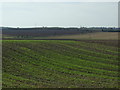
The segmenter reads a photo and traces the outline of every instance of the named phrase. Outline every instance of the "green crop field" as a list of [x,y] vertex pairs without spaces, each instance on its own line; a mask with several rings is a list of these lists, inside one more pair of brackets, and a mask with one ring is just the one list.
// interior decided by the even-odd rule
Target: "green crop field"
[[2,81],[3,88],[120,88],[118,85],[119,81],[118,70],[118,49],[119,49],[116,45],[112,45],[96,43],[80,41],[64,40],[4,40],[2,41],[3,47],[2,45],[3,54],[2,58],[3,62],[3,69],[2,67],[3,73],[3,83]]

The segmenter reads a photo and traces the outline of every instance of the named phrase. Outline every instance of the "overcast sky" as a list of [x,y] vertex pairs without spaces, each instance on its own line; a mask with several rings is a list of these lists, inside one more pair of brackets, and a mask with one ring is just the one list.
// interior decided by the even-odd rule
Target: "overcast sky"
[[107,26],[107,27],[111,26],[113,27],[118,26],[118,3],[116,2],[80,2],[76,3],[70,2],[43,2],[45,3],[41,2],[12,2],[8,3],[2,3],[2,9],[1,7],[2,12],[0,12],[0,16],[2,20],[2,22],[0,25],[1,26],[9,26],[22,27],[41,26],[59,26],[68,27],[73,26],[80,27],[85,26],[89,27],[96,26]]

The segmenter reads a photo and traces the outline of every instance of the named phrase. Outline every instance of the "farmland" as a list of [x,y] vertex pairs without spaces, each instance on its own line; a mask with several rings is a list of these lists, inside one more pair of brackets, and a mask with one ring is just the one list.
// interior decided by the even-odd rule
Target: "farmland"
[[118,39],[118,32],[120,32],[119,28],[99,28],[101,27],[97,28],[73,28],[75,27],[71,28],[53,27],[49,28],[51,27],[45,27],[39,28],[41,27],[36,28],[38,27],[34,28],[4,28],[6,27],[2,28],[1,27],[0,32],[2,29],[2,39],[28,39],[26,40],[31,39]]
[[[93,33],[79,34],[73,35],[75,34],[71,35],[67,35],[55,36],[51,36],[47,38],[51,39],[78,39],[91,40],[89,39],[96,40],[118,40],[118,32],[93,32]],[[37,39],[37,38],[36,37],[36,39]]]
[[3,40],[2,43],[3,44],[2,49],[3,54],[2,58],[3,62],[3,80],[2,85],[3,83],[3,88],[120,88],[118,85],[119,81],[117,80],[119,79],[118,72],[118,42],[114,40],[96,40],[98,41],[92,40]]

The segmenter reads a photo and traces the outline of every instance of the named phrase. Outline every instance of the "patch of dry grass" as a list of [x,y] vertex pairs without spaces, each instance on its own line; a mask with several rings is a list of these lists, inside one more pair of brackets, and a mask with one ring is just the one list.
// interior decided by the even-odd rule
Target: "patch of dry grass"
[[118,40],[118,32],[99,32],[95,33],[89,33],[85,34],[71,35],[66,35],[60,36],[48,37],[51,39],[99,39],[112,40]]

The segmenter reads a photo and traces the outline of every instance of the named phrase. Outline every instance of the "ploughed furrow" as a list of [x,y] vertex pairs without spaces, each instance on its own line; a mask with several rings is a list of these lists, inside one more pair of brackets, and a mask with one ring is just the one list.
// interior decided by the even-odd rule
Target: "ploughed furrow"
[[[65,63],[64,64],[61,62],[63,59],[59,59],[59,61],[56,61],[56,59],[60,58],[60,57],[64,57],[61,55],[56,56],[59,58],[54,58],[54,57],[47,57],[45,56],[45,58],[41,58],[41,57],[39,57],[39,53],[30,50],[29,51],[25,51],[22,54],[25,54],[29,56],[30,55],[30,53],[33,55],[32,58],[34,58],[35,59],[36,58],[36,60],[40,60],[38,58],[41,58],[42,60],[45,59],[45,61],[42,61],[47,63],[49,63],[53,65],[57,66],[62,68],[66,68],[71,70],[75,70],[76,71],[88,72],[89,71],[89,73],[91,72],[92,73],[93,72],[93,74],[96,73],[94,72],[93,68],[90,69],[90,67],[87,68],[87,67],[81,67],[81,66],[78,67],[77,65],[74,65],[74,67],[72,67],[73,66],[73,64],[67,63],[68,66],[64,66]],[[106,73],[107,75],[110,76],[110,74],[111,72],[109,73],[109,70],[107,74],[106,71],[103,70],[100,70],[101,72],[98,71],[97,73],[100,75],[100,74],[104,73],[105,74]],[[116,76],[117,75],[117,72],[115,72],[112,75],[114,74]],[[53,56],[57,54],[54,54],[49,56]],[[86,68],[86,71],[83,69]],[[53,53],[53,52],[49,52],[49,53]],[[77,66],[76,68],[74,68],[75,66]],[[47,59],[48,61],[46,61]],[[64,58],[67,59],[67,58]],[[78,69],[78,70],[75,69]],[[71,58],[73,58],[71,57]],[[53,58],[51,59],[51,58]],[[70,66],[70,65],[72,65]],[[101,73],[101,72],[103,72]],[[23,48],[22,48],[23,49]],[[24,49],[25,49],[25,48]],[[48,52],[48,51],[47,51]],[[83,62],[84,63],[84,62]],[[63,65],[62,65],[63,64]],[[93,71],[92,71],[93,70]],[[97,70],[96,70],[97,71]]]
[[[85,59],[85,60],[99,62],[109,64],[118,64],[118,60],[115,60],[107,58],[99,57],[92,56],[90,55],[91,54],[87,55],[80,51],[73,48],[70,48],[63,45],[61,47],[61,43],[59,46],[59,44],[55,45],[54,44],[52,45],[45,43],[47,44],[41,44],[40,42],[40,45],[35,46],[39,48],[38,49],[31,46],[34,46],[30,44],[31,45],[26,45],[27,48],[32,48],[36,50],[37,52],[37,50],[42,51],[43,48],[46,50],[52,51],[62,54],[66,56],[66,55],[70,57],[73,56],[74,58]],[[49,54],[47,55],[46,53],[43,55],[49,56]],[[22,44],[21,46],[23,46]]]
[[[55,43],[54,44],[42,43],[42,44],[44,44],[44,45],[42,45],[42,47],[41,47],[41,45],[39,45],[37,47],[46,48],[46,49],[51,49],[52,50],[53,49],[54,50],[55,49],[55,50],[58,50],[58,53],[59,51],[63,51],[63,54],[64,52],[74,53],[74,55],[76,55],[77,57],[81,58],[81,55],[86,55],[86,56],[91,57],[90,53],[89,55],[86,55],[86,53],[85,54],[83,54],[84,52],[83,51],[75,50],[74,51],[72,50],[73,52],[71,52],[71,48],[70,47],[65,47],[64,45],[61,46],[61,44],[57,44],[57,43],[56,44]],[[114,62],[115,61],[116,62],[116,65],[118,63],[118,60],[116,60],[116,58],[118,58],[118,56],[115,57],[115,60],[112,59],[112,60],[110,60],[111,58],[109,58],[110,55],[108,57],[109,59],[108,60],[109,60],[109,62],[106,62],[106,63],[110,63],[110,61],[113,61]],[[101,58],[104,59],[103,57],[99,57],[99,59]],[[100,62],[101,60],[96,60]],[[95,55],[94,55],[94,58],[95,58]],[[106,60],[103,60],[105,62]],[[68,53],[66,53],[67,55]],[[107,59],[107,58],[104,58]],[[40,43],[41,44],[41,43]],[[28,45],[27,45],[28,46]],[[44,47],[43,47],[44,46]],[[81,47],[82,48],[82,47]],[[72,48],[73,49],[73,48]],[[116,61],[115,60],[116,60]],[[111,63],[112,63],[112,62]]]
[[[48,52],[48,51],[47,50],[47,52]],[[29,53],[29,52],[28,51],[28,53]],[[50,51],[50,53],[51,53],[51,52]],[[33,52],[33,54],[34,54],[34,53]],[[53,55],[54,55],[54,54],[53,53]],[[50,56],[51,56],[51,55],[50,54]],[[57,55],[57,57],[58,57],[58,56]],[[83,63],[84,63],[84,62],[83,61]],[[89,63],[89,62],[88,61],[88,63]],[[113,67],[112,66],[112,68],[113,68]]]
[[[118,67],[114,65],[106,64],[102,63],[98,63],[89,61],[85,61],[84,59],[82,60],[83,59],[79,59],[75,57],[69,56],[69,57],[63,54],[62,56],[59,56],[58,51],[57,53],[51,52],[52,50],[47,50],[42,48],[37,49],[33,48],[31,49],[34,49],[36,51],[40,50],[42,52],[39,52],[37,56],[36,54],[38,53],[35,52],[33,52],[33,53],[29,51],[31,50],[27,48],[23,48],[21,49],[28,50],[27,54],[29,55],[30,54],[36,55],[35,56],[35,57],[39,56],[39,53],[42,54],[44,54],[42,55],[49,58],[53,58],[57,59],[55,58],[59,59],[58,58],[62,60],[66,61],[73,64],[80,65],[87,67],[99,68],[100,69],[111,70],[109,71],[114,70],[116,71]],[[17,49],[20,49],[16,47],[17,50],[20,51],[22,51]],[[24,45],[27,46],[28,48],[28,45]],[[95,65],[92,64],[94,63]],[[54,50],[53,48],[53,52]],[[37,57],[39,58],[41,57]]]
[[[110,61],[115,61],[116,60],[116,64],[117,62],[118,64],[118,60],[115,59],[117,59],[119,57],[117,56],[114,57],[113,55],[114,59],[110,58],[112,56],[107,54],[106,53],[106,57],[104,54],[105,58],[100,56],[103,54],[101,53],[97,53],[97,54],[94,52],[89,51],[75,48],[74,47],[70,47],[66,45],[62,45],[61,47],[61,43],[59,46],[52,47],[54,46],[52,44],[51,47],[49,47],[51,45],[47,46],[49,45],[46,46],[45,44],[46,47],[44,48],[48,47],[47,48],[52,49],[50,48],[56,49],[56,48],[60,50],[58,51],[60,51],[64,50],[64,52],[70,52],[72,50],[75,55],[80,58],[81,58],[81,55],[85,55],[89,57],[90,56],[97,57],[99,57],[100,60],[100,58],[104,59],[108,59],[110,63]],[[81,46],[81,48],[82,48],[82,47]],[[81,52],[81,50],[82,50],[82,51]],[[86,53],[86,51],[87,51],[87,52]],[[88,52],[89,52],[89,53],[88,54]],[[68,54],[69,53],[67,53],[67,54]],[[100,54],[100,55],[99,56],[99,54]],[[97,55],[98,56],[96,56],[96,55]]]
[[[111,69],[116,70],[117,70],[118,67],[115,65],[106,64],[102,63],[90,62],[92,61],[87,61],[83,59],[78,58],[71,56],[67,56],[63,53],[55,52],[54,50],[56,49],[50,50],[45,49],[41,48],[37,49],[34,48],[36,54],[35,55],[36,57],[37,51],[39,56],[39,52],[43,53],[43,56],[50,58],[56,58],[54,59],[58,58],[57,59],[59,58],[60,61],[64,61],[63,60],[67,62],[68,64],[68,62],[74,64],[75,63],[77,65],[85,66],[85,67],[89,67],[90,66],[89,65],[91,65],[90,67],[91,67],[93,66],[93,63],[97,64],[96,65],[96,68],[98,68],[98,64],[100,69],[101,67],[105,69],[107,69],[105,67],[108,66],[107,68],[108,68],[107,71],[108,69],[113,70]],[[87,64],[87,65],[87,66],[84,65]],[[28,51],[27,53],[29,53]],[[88,66],[88,63],[89,63],[89,64]],[[95,68],[94,66],[93,69],[94,68]],[[34,55],[34,52],[33,53]]]
[[[118,75],[118,73],[117,72],[113,72],[109,71],[96,69],[89,67],[83,67],[85,66],[81,67],[83,66],[74,65],[69,63],[64,63],[63,65],[62,60],[63,59],[59,59],[59,61],[57,61],[55,60],[61,57],[64,57],[62,56],[57,56],[58,58],[51,57],[43,58],[39,57],[39,53],[31,51],[30,49],[27,53],[27,51],[23,51],[21,55],[21,56],[25,54],[26,56],[27,54],[29,58],[30,57],[38,61],[39,64],[39,60],[42,60],[42,62],[48,63],[55,66],[62,68],[65,68],[69,70],[72,70],[80,72],[87,72],[91,74],[95,74],[94,73],[99,75],[103,75],[104,72],[104,75],[111,76],[113,76],[114,77]],[[20,50],[16,49],[19,51],[22,51]],[[50,56],[56,55],[54,54]],[[19,55],[14,55],[16,56],[20,55],[18,54]],[[29,55],[32,54],[32,56]],[[24,49],[26,49],[25,47]],[[50,53],[52,53],[51,51]],[[24,61],[26,61],[25,59]],[[82,63],[84,63],[83,61]],[[46,60],[43,60],[44,59]],[[46,61],[47,60],[49,61]]]
[[[43,66],[41,66],[40,69],[42,67],[42,69],[44,65],[45,66],[46,64],[47,66],[46,69],[47,67],[50,68],[52,68],[52,72],[54,70],[55,66],[53,66],[48,67],[48,65],[50,64],[47,65],[47,63],[44,64],[42,63]],[[84,80],[86,77],[87,81],[89,78],[83,75],[85,75],[85,73],[83,74],[79,74],[84,76],[80,77],[81,78],[83,78],[84,82],[86,80]],[[62,71],[64,72],[63,73],[67,74],[66,72],[61,69],[61,70],[59,69],[61,68],[57,68],[56,70],[58,73],[59,70]],[[36,76],[37,80],[40,80],[41,82],[41,80],[40,76],[39,77],[38,79]],[[23,78],[25,78],[29,77],[29,75],[27,76],[27,75],[26,73],[25,75],[26,77]],[[42,74],[43,76],[43,73],[39,73],[39,76],[40,75]],[[101,79],[97,79],[98,82],[100,80],[101,82]],[[20,74],[20,73],[17,74],[21,76],[24,74],[21,75]],[[42,80],[42,82],[45,82],[45,80]],[[96,79],[94,78],[93,78],[92,81]],[[71,73],[68,72],[68,74],[71,74]],[[101,78],[105,79],[106,77],[105,78],[103,77]],[[110,79],[106,80],[106,81],[110,81],[108,80]],[[23,61],[25,59],[24,57]],[[49,69],[48,69],[49,71],[51,70]],[[34,70],[33,70],[34,72],[36,71]],[[31,74],[30,74],[31,76],[33,75]],[[36,65],[38,66],[40,65]],[[26,70],[28,70],[27,68]],[[23,69],[22,71],[24,71]],[[19,70],[18,72],[20,72]],[[96,77],[98,77],[97,75]],[[16,56],[16,55],[15,54],[15,56]],[[29,59],[28,58],[28,60],[29,60]],[[37,61],[37,63],[38,63],[38,62]],[[34,64],[33,63],[33,65],[34,65]],[[53,63],[53,65],[54,65],[54,64]],[[25,66],[26,66],[26,65],[25,64]],[[37,67],[37,68],[38,68],[39,67]],[[33,69],[33,68],[32,67],[32,69]],[[13,72],[13,71],[12,70],[12,72]],[[28,73],[28,72],[27,71],[27,73]],[[91,77],[92,79],[92,76]],[[43,77],[42,76],[42,78],[43,78]],[[30,78],[28,78],[28,79],[29,79]],[[83,79],[81,79],[81,80],[82,80]],[[51,83],[52,83],[52,82],[51,81]],[[61,72],[61,73],[62,73],[62,72]]]
[[[86,42],[84,43],[76,41],[60,41],[40,40],[36,41],[32,40],[11,40],[9,41],[3,41],[3,87],[28,87],[30,84],[30,87],[37,88],[61,87],[71,87],[88,88],[92,87],[101,88],[105,87],[108,88],[118,88],[118,68],[117,55],[114,55],[118,52],[116,51],[115,51],[114,47],[110,50],[111,54],[109,54],[109,50],[108,49],[106,54],[104,51],[96,50],[91,51],[91,49],[89,49],[90,45],[86,47]],[[97,44],[96,46],[100,48],[102,45]],[[91,45],[92,49],[95,49],[92,47]],[[105,49],[105,44],[104,47]]]
[[[30,76],[32,76],[32,74],[29,74],[29,72],[27,72],[27,71],[29,71],[27,68],[22,69],[22,71],[24,71],[25,72],[25,70],[27,70],[25,74],[23,74],[23,72],[18,71],[19,69],[18,70],[15,70],[15,72],[17,71],[18,73],[15,76],[17,75],[18,76],[18,75],[23,77],[29,79]],[[40,78],[41,73],[43,76],[46,76],[43,74],[43,72],[41,72],[41,69],[39,70],[39,69],[37,69],[37,71],[40,71],[40,73],[39,73],[39,78],[36,77],[33,77],[33,79],[38,81],[39,80],[43,82],[45,82],[45,83],[51,80],[46,81],[46,79],[44,80],[45,77]],[[48,66],[44,68],[49,68],[48,70],[51,71],[51,70],[54,71],[55,66],[50,66],[50,67],[48,65],[51,65],[49,64],[47,65],[47,63],[44,64],[42,63],[43,66],[40,67],[39,68],[42,68],[43,69],[43,66]],[[83,80],[84,82],[88,82],[86,80],[88,80],[90,78],[84,76],[84,73],[83,76],[81,78],[79,78],[81,83]],[[65,72],[61,69],[59,67],[56,69],[57,72],[61,72],[62,73],[61,71],[63,71],[63,73],[65,73],[65,74],[70,74],[71,75],[71,73],[68,72],[68,73]],[[21,62],[20,63],[15,63],[15,65],[17,65],[17,66],[22,63]],[[25,62],[29,60],[33,60],[28,57],[27,57],[29,59],[25,61]],[[24,66],[26,66],[27,64],[23,63]],[[41,64],[39,64],[38,65],[36,64],[36,66],[40,66]],[[101,81],[101,79],[97,79],[97,82],[99,80]],[[36,69],[33,70],[33,72],[35,72]],[[94,77],[92,81],[96,79]],[[14,71],[11,72],[14,74]],[[23,54],[20,56],[21,57]],[[52,84],[54,83],[51,82]],[[16,54],[15,56],[17,56]],[[29,61],[28,63],[30,63]],[[26,76],[24,77],[24,75]],[[52,77],[54,76],[52,75]],[[82,80],[81,78],[83,78]],[[23,60],[25,59],[26,57]],[[11,59],[14,60],[14,59]],[[32,66],[29,66],[32,67]],[[34,76],[34,73],[33,73]],[[52,68],[50,69],[50,68]],[[59,70],[61,70],[59,71]],[[48,71],[47,72],[48,73]],[[76,80],[74,79],[74,80]],[[108,80],[109,81],[109,79]],[[105,81],[103,80],[103,81]],[[10,58],[10,57],[9,57]],[[15,58],[16,59],[16,58]],[[19,60],[18,60],[19,61]],[[37,62],[38,63],[38,62]],[[41,62],[40,62],[41,63]],[[34,64],[33,64],[34,65]],[[38,68],[38,67],[37,67]],[[30,68],[31,69],[31,68]],[[32,68],[33,69],[33,68]],[[25,69],[25,70],[24,69]],[[28,75],[27,74],[28,74]],[[60,76],[61,77],[61,76]],[[35,78],[35,79],[34,78]],[[43,79],[42,79],[43,78]],[[85,78],[86,78],[86,79]],[[88,79],[87,79],[88,78]],[[41,79],[42,79],[42,80]],[[89,81],[90,82],[90,81]]]
[[[90,50],[84,49],[81,47],[81,48],[76,48],[76,47],[73,47],[65,44],[59,44],[59,46],[57,45],[55,47],[60,48],[59,46],[61,46],[62,49],[60,50],[64,49],[68,51],[68,50],[74,50],[75,52],[77,52],[77,53],[82,53],[87,55],[95,56],[95,57],[102,57],[102,58],[106,58],[106,59],[115,59],[116,60],[118,58],[118,56],[113,56],[114,55],[104,54],[99,52],[94,52]],[[53,44],[49,44],[49,46],[53,47]],[[48,44],[45,44],[48,45]],[[48,47],[48,46],[45,46]],[[67,49],[66,49],[67,48]]]
[[[78,43],[77,44],[71,43],[66,43],[67,45],[72,46],[78,48],[86,49],[91,51],[98,52],[105,54],[113,55],[114,56],[118,56],[118,50],[115,51],[109,50],[104,49],[99,47],[100,48],[94,47],[92,47],[84,44]],[[63,42],[63,44],[64,44],[64,43]]]

